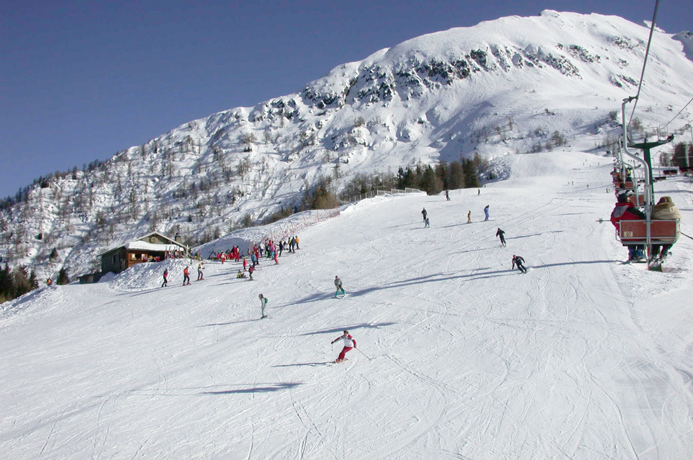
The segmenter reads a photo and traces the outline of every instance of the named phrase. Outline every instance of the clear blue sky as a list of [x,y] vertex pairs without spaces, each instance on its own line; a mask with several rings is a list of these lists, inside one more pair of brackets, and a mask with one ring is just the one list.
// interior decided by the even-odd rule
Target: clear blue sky
[[[81,0],[0,0],[0,198],[12,195],[38,177],[54,171],[64,171],[97,159],[105,160],[118,151],[141,144],[188,121],[239,106],[252,106],[267,99],[295,92],[341,63],[361,60],[376,51],[420,35],[511,15],[536,16],[544,9],[618,15],[639,23],[652,18],[655,1],[454,1],[450,0],[410,1],[351,0],[344,2],[298,0],[293,2],[266,1],[170,0],[115,1]],[[693,29],[693,6],[690,0],[662,0],[659,7],[657,24],[670,34]]]

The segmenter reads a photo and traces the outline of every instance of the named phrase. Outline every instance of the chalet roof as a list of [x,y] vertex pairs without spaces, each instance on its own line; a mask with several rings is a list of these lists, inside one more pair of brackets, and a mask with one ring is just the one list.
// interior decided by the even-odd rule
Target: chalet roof
[[132,250],[157,251],[178,251],[187,249],[183,245],[177,244],[157,244],[140,241],[135,241],[124,244],[124,248]]
[[[158,251],[189,251],[189,247],[157,232],[152,232],[134,240],[126,242],[121,242],[111,246],[99,254],[100,255],[122,248],[133,250]],[[163,240],[168,242],[168,244],[164,244],[152,243],[148,241],[153,235]]]

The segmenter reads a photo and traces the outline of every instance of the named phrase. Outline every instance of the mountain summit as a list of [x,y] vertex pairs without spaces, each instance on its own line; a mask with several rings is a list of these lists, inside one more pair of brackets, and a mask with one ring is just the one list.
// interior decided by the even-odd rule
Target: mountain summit
[[[304,195],[322,176],[334,177],[337,190],[360,173],[393,172],[408,165],[431,164],[479,155],[492,161],[500,177],[507,177],[503,159],[508,155],[527,153],[547,146],[555,134],[566,141],[589,140],[595,145],[603,144],[611,131],[617,132],[614,116],[624,98],[637,93],[650,28],[613,16],[562,13],[548,10],[535,17],[510,17],[418,37],[375,53],[362,61],[340,65],[294,94],[278,97],[251,107],[230,109],[183,125],[147,143],[119,153],[105,163],[95,162],[82,169],[41,178],[4,203],[0,216],[0,255],[12,265],[24,264],[37,268],[42,276],[53,276],[64,266],[73,274],[90,272],[96,255],[111,245],[154,230],[170,234],[179,233],[192,242],[208,241],[244,224],[261,221],[279,210],[298,207]],[[637,114],[641,125],[655,127],[665,124],[692,95],[690,82],[693,78],[690,34],[670,35],[658,29],[654,35]]]

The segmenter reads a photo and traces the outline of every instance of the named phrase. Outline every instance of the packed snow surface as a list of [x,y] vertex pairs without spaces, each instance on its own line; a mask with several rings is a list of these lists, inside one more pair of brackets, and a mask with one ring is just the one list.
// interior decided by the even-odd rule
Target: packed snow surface
[[[688,459],[693,451],[693,311],[693,244],[683,235],[660,273],[647,271],[644,265],[621,265],[627,252],[616,240],[608,217],[615,201],[610,186],[611,159],[576,151],[512,156],[512,178],[482,188],[451,191],[450,199],[420,194],[365,200],[300,231],[300,249],[273,262],[263,259],[252,281],[235,279],[239,263],[205,263],[204,281],[194,281],[182,287],[183,260],[143,264],[95,285],[72,285],[44,288],[0,307],[0,453],[10,459],[432,459],[453,458],[476,459]],[[693,235],[693,198],[690,180],[676,178],[657,183],[656,193],[670,195],[683,213],[682,232]],[[341,348],[329,344],[347,328],[359,344],[344,363],[331,365]],[[530,270],[525,276],[510,269],[512,255],[523,255]],[[348,295],[343,299],[334,298],[334,275],[341,277]],[[267,319],[260,320],[260,292],[269,299]],[[506,231],[507,247],[502,247],[494,234],[499,227]],[[169,287],[159,288],[164,267],[169,269]],[[432,227],[424,229],[420,210],[427,209]],[[490,204],[490,220],[484,223],[482,209]]]

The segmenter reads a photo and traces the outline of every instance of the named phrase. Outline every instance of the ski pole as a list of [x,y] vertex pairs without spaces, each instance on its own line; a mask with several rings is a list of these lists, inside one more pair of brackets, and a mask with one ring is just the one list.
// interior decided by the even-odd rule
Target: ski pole
[[365,356],[368,360],[372,360],[373,359],[369,357],[358,348],[356,346],[355,349]]

